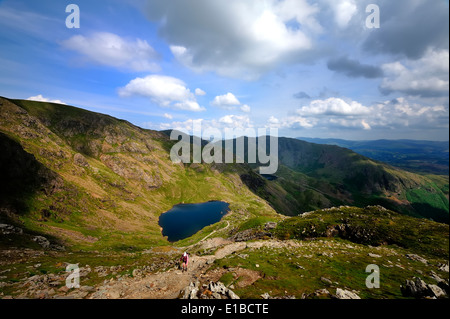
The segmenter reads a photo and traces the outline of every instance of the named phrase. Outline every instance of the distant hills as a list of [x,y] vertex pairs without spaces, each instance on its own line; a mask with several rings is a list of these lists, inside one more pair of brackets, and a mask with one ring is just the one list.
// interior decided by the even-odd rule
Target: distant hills
[[319,144],[335,145],[347,148],[367,157],[393,165],[409,171],[430,174],[449,175],[449,141],[430,141],[408,140],[383,140],[361,141],[354,141],[338,139],[332,139],[308,138],[300,137],[297,139],[309,142]]
[[[369,205],[381,205],[387,208],[412,216],[429,218],[442,222],[448,222],[448,176],[430,175],[420,175],[368,158],[349,149],[333,145],[317,144],[290,138],[279,138],[279,170],[275,175],[264,178],[255,173],[251,176],[246,176],[244,182],[259,196],[267,200],[274,207],[276,211],[288,215],[296,215],[300,212],[305,212],[328,207],[343,205],[350,205],[362,207]],[[254,169],[259,165],[251,165]]]

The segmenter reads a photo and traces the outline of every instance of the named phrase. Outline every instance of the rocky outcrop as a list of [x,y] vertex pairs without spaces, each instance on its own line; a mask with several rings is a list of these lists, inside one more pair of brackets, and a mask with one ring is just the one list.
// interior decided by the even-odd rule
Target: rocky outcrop
[[16,234],[21,235],[23,234],[23,230],[21,228],[6,224],[0,224],[0,234],[3,235],[7,235]]
[[337,288],[335,297],[338,299],[361,299],[356,293],[351,291],[339,288]]
[[211,282],[207,285],[202,285],[200,288],[200,281],[195,281],[197,282],[192,282],[184,289],[180,292],[181,299],[240,299],[232,290],[228,288],[221,282]]
[[418,261],[424,264],[426,264],[429,262],[426,259],[418,255],[414,254],[406,254],[405,256],[409,259],[416,261]]
[[406,280],[405,286],[401,286],[402,295],[406,297],[423,298],[439,298],[447,296],[447,293],[441,288],[439,286],[425,283],[422,279],[415,277],[411,280]]

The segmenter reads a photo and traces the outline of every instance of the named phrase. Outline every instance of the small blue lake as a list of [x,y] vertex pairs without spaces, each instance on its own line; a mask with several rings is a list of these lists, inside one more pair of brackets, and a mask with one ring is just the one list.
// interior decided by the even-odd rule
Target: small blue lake
[[180,204],[175,206],[170,210],[162,214],[159,219],[159,224],[162,228],[162,232],[163,236],[167,236],[169,241],[174,242],[191,236],[206,226],[219,222],[229,209],[229,204],[221,201],[210,201],[210,202],[194,204]]

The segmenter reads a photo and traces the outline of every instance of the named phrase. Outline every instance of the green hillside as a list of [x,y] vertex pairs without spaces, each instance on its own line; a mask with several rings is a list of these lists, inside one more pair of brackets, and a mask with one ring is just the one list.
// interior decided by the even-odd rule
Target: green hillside
[[[1,190],[1,222],[24,224],[29,231],[51,236],[67,245],[89,249],[118,248],[136,249],[150,246],[167,244],[167,240],[162,237],[158,222],[159,215],[179,203],[193,203],[220,200],[230,203],[231,214],[224,219],[234,224],[238,217],[245,219],[254,216],[276,216],[276,212],[263,200],[244,187],[239,176],[251,169],[244,166],[220,167],[212,165],[185,165],[172,163],[168,151],[173,143],[165,134],[139,128],[127,122],[104,115],[65,105],[27,101],[2,99],[3,104],[0,108],[0,141],[3,152],[0,158]],[[203,230],[198,236],[205,236],[212,231],[211,227]]]
[[[448,291],[448,225],[399,213],[438,220],[448,218],[448,179],[434,175],[422,176],[400,170],[364,157],[346,149],[280,138],[279,151],[280,166],[276,176],[261,176],[255,164],[173,164],[168,153],[174,144],[165,132],[146,130],[112,117],[65,105],[0,98],[0,247],[0,298],[81,298],[106,299],[129,298],[178,298],[198,282],[198,296],[208,298],[215,295],[207,287],[220,282],[243,298],[336,298],[342,288],[363,298],[411,298],[402,292],[401,286],[414,277],[422,278],[429,287],[442,290],[427,291],[428,297]],[[211,200],[221,200],[230,204],[230,212],[218,223],[206,227],[190,237],[171,244],[163,237],[158,222],[159,216],[176,204],[205,202]],[[65,284],[67,263],[79,264],[81,275],[81,289],[68,289]],[[381,289],[368,289],[365,284],[367,264],[380,265],[382,284]],[[178,272],[177,263],[181,252],[190,251],[193,262],[189,272]]]

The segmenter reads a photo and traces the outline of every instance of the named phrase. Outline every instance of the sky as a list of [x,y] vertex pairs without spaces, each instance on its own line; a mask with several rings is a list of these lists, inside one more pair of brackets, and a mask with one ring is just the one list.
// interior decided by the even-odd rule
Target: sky
[[[201,123],[203,128],[243,129],[278,128],[280,136],[334,138],[357,140],[396,139],[449,140],[449,0],[130,0],[67,1],[55,0],[26,1],[22,0],[2,0],[0,4],[0,95],[10,98],[38,100],[72,105],[126,120],[140,127],[157,130],[176,129],[190,132],[194,122]],[[79,9],[79,28],[68,28],[66,22],[74,23],[73,11],[65,12],[68,4],[76,4]],[[379,26],[372,8],[374,3],[379,10]]]

